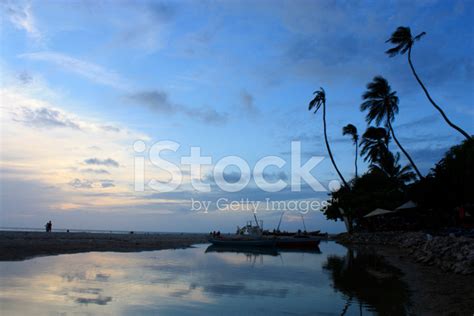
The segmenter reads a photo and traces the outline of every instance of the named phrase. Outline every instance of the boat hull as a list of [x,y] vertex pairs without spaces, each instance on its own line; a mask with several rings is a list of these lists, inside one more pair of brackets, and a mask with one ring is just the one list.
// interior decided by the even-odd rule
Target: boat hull
[[210,237],[209,242],[217,246],[221,246],[244,247],[274,247],[276,242],[275,239],[241,239],[219,238],[211,238]]
[[319,238],[303,238],[285,237],[281,237],[276,239],[276,247],[280,248],[297,249],[307,249],[316,248],[319,246],[320,240]]

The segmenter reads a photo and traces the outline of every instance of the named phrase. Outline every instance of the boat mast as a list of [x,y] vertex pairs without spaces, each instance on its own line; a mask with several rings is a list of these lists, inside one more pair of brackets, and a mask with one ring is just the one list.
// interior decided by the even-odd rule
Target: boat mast
[[303,222],[304,230],[306,231],[307,230],[306,227],[304,219],[303,214],[300,214]]
[[277,228],[277,231],[279,231],[283,216],[285,212],[283,211],[280,218]]
[[254,213],[254,217],[257,227],[259,227],[260,228],[256,215],[255,211]]

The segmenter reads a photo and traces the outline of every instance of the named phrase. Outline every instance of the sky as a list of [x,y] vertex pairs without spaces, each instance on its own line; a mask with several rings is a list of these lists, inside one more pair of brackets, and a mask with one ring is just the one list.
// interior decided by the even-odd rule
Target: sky
[[[338,178],[327,156],[323,137],[321,115],[306,111],[313,92],[321,87],[326,90],[328,135],[338,167],[347,178],[354,176],[354,148],[350,139],[341,132],[343,126],[352,122],[362,134],[367,125],[359,107],[365,86],[376,74],[386,77],[400,98],[400,111],[393,125],[398,137],[425,175],[448,148],[460,142],[463,137],[447,126],[425,97],[412,75],[405,56],[390,58],[383,52],[390,47],[385,41],[398,26],[410,26],[414,34],[427,33],[414,47],[412,56],[415,67],[436,101],[441,105],[451,120],[473,134],[474,123],[473,1],[263,1],[1,1],[0,26],[0,104],[1,108],[0,185],[1,196],[0,227],[41,227],[50,219],[57,228],[197,232],[214,230],[231,231],[254,217],[251,211],[225,209],[217,209],[217,199],[228,201],[325,201],[329,191],[314,191],[309,183],[303,183],[299,192],[286,188],[278,192],[267,192],[258,188],[253,180],[239,192],[226,192],[216,185],[213,168],[226,156],[239,156],[252,168],[265,156],[278,156],[286,162],[282,167],[270,166],[261,173],[267,182],[284,181],[289,183],[292,176],[291,141],[301,141],[301,165],[313,156],[325,158],[311,172],[326,190]],[[321,212],[311,211],[303,215],[294,210],[285,212],[281,229],[302,229],[338,232],[344,229],[341,222],[326,221]],[[182,176],[182,184],[171,192],[156,191],[149,183],[167,182],[176,176],[150,161],[150,150],[159,141],[171,141],[179,144],[178,150],[160,153],[162,158],[178,166]],[[200,147],[201,155],[211,157],[212,162],[204,167],[199,177],[211,185],[211,192],[199,192],[190,183],[196,176],[180,160],[191,153],[191,147]],[[267,229],[276,227],[283,211],[258,211],[257,215]],[[234,165],[223,170],[225,180],[233,182],[244,176]],[[136,167],[143,160],[144,191],[136,191]],[[212,202],[208,212],[192,209],[192,200]],[[368,166],[361,160],[358,168],[364,172]]]

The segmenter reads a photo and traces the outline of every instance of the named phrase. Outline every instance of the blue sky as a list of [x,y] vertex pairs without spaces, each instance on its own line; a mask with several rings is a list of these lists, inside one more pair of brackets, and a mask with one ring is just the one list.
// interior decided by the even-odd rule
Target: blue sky
[[[349,139],[341,136],[342,126],[352,122],[362,133],[367,125],[359,108],[365,85],[377,74],[386,77],[400,97],[400,112],[394,125],[399,137],[424,174],[438,161],[446,149],[463,139],[446,125],[425,98],[410,71],[405,56],[389,58],[383,53],[389,46],[384,42],[399,25],[410,26],[415,34],[424,31],[428,34],[414,47],[413,56],[415,66],[434,97],[452,120],[472,133],[474,115],[473,100],[473,3],[469,1],[427,1],[139,1],[3,1],[1,6],[0,55],[2,106],[1,180],[2,188],[1,226],[38,227],[51,218],[57,227],[137,230],[186,231],[231,230],[251,217],[250,213],[215,212],[204,214],[189,211],[190,198],[213,199],[223,193],[201,194],[185,188],[169,194],[147,191],[139,194],[133,190],[134,140],[144,139],[148,147],[159,140],[174,140],[182,146],[167,158],[176,162],[194,146],[200,146],[202,154],[213,157],[213,163],[226,155],[239,155],[252,166],[263,156],[274,155],[287,159],[291,140],[301,140],[304,160],[312,156],[326,156],[322,133],[321,118],[306,111],[312,92],[322,86],[327,92],[328,132],[336,159],[345,176],[353,176],[353,148]],[[327,194],[313,191],[265,193],[251,186],[231,198],[287,200],[324,199]],[[341,231],[342,225],[325,221],[320,213],[304,215],[309,230]],[[324,185],[338,177],[326,158],[312,173]],[[287,229],[301,228],[300,216],[289,214],[284,221]],[[277,224],[280,213],[260,214],[270,228]],[[289,177],[288,163],[280,170],[273,168],[268,171],[280,178]],[[161,177],[160,171],[147,164],[147,177]]]

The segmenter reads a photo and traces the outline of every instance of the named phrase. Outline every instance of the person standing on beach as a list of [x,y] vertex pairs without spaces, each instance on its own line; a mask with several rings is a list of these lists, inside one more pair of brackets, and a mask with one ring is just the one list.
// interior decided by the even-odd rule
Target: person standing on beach
[[50,221],[45,225],[46,229],[46,232],[51,232],[52,230],[52,222]]

